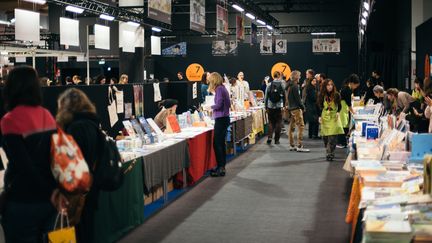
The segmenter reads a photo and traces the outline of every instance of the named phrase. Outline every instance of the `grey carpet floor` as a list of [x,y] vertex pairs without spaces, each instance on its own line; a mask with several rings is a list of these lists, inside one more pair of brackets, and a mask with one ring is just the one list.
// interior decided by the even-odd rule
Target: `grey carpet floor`
[[349,242],[349,226],[344,221],[346,211],[348,204],[351,181],[346,172],[342,171],[343,162],[346,156],[343,149],[338,149],[337,158],[333,163],[325,160],[322,140],[305,140],[305,145],[311,149],[310,153],[289,152],[287,137],[283,136],[280,145],[267,145],[265,139],[231,162],[227,167],[227,176],[223,178],[208,178],[166,208],[124,237],[120,242],[162,242],[197,243],[206,242],[223,243],[285,242],[289,243],[318,242],[332,243]]

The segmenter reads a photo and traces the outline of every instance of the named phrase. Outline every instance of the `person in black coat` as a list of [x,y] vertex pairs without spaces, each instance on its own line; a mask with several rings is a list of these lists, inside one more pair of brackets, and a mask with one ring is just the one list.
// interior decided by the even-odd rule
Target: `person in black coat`
[[[100,121],[96,113],[96,109],[87,96],[80,90],[73,88],[71,88],[62,93],[58,100],[58,113],[56,117],[58,123],[64,130],[68,134],[72,135],[77,144],[80,148],[83,155],[89,167],[90,171],[94,171],[97,165],[96,162],[98,160],[101,149],[98,145],[100,144],[99,135]],[[98,189],[92,186],[88,194],[86,195],[85,202],[80,221],[76,228],[78,242],[93,242],[94,223],[95,213],[97,207]]]
[[309,125],[309,138],[318,139],[319,139],[318,132],[319,128],[319,124],[318,120],[319,116],[317,104],[317,80],[315,79],[310,80],[312,81],[306,83],[305,90],[305,114],[304,116],[305,120]]

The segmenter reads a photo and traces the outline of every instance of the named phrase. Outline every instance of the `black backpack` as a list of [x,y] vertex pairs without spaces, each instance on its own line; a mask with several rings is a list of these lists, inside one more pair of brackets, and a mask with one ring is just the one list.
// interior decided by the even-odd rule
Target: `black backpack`
[[277,85],[273,82],[272,82],[269,88],[270,88],[269,98],[272,103],[276,103],[280,102],[283,97],[283,91],[282,86],[281,84]]
[[98,161],[97,159],[93,173],[93,182],[94,186],[99,189],[105,191],[114,191],[120,188],[123,183],[124,177],[124,172],[122,166],[121,157],[114,140],[108,136],[98,127],[98,133],[99,155]]

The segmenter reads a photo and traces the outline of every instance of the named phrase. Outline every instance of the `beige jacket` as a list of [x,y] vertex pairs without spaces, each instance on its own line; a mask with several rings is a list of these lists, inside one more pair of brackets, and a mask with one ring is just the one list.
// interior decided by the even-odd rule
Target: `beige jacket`
[[427,106],[425,110],[425,117],[429,119],[429,125],[428,132],[431,133],[432,133],[432,106]]

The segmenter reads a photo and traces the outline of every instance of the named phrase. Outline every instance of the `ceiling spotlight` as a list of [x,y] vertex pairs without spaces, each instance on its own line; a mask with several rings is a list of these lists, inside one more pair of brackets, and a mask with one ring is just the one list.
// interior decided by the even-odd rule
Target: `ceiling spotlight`
[[78,14],[82,14],[84,11],[84,9],[69,5],[69,6],[66,7],[65,10],[71,12],[77,13]]
[[23,1],[34,3],[44,5],[42,4],[46,4],[46,0],[25,0]]
[[325,35],[336,35],[336,32],[314,32],[310,34],[316,36]]
[[10,21],[10,23],[13,23],[11,24],[15,23],[16,19],[15,21],[15,18],[12,18]]
[[113,21],[115,18],[112,16],[104,14],[101,14],[99,17],[102,19],[110,21]]
[[268,25],[265,27],[269,30],[273,30],[273,27],[269,25]]
[[360,32],[363,36],[364,34],[365,33],[363,29],[360,29]]
[[258,23],[265,26],[267,24],[265,22],[259,19],[258,18],[257,23]]
[[365,1],[363,5],[366,10],[369,11],[370,7],[369,3],[366,1]]
[[140,24],[136,22],[130,21],[128,21],[127,24],[129,24],[131,26],[136,27],[140,26]]
[[162,30],[160,28],[156,27],[152,27],[152,30],[156,32],[161,32]]
[[232,7],[240,12],[244,12],[244,9],[238,5],[237,4],[233,4]]
[[361,20],[361,24],[365,26],[366,24],[367,23],[365,18],[362,18]]
[[368,17],[368,11],[364,11],[362,14],[363,17],[366,18]]
[[247,13],[246,16],[252,20],[255,20],[255,16],[250,13]]

